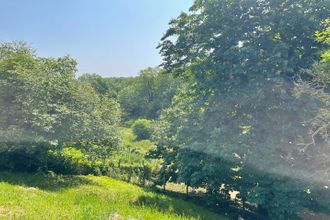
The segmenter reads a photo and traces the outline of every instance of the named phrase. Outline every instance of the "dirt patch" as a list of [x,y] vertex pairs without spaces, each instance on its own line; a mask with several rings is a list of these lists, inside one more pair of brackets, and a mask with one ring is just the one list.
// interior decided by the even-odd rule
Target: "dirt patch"
[[6,208],[0,206],[0,216],[8,216],[8,215],[10,212],[10,210]]
[[0,206],[0,217],[9,217],[11,220],[11,218],[15,218],[22,217],[23,215],[23,211],[19,209],[11,209],[4,207]]
[[120,215],[116,213],[113,214],[112,213],[109,217],[109,220],[124,220],[124,218]]

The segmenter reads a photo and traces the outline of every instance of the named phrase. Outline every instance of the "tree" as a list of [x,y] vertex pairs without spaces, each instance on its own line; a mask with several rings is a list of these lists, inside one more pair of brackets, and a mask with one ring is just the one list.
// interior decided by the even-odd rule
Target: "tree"
[[[327,19],[323,22],[325,27],[323,31],[318,31],[316,35],[319,42],[323,42],[324,43],[328,46],[330,45],[330,19]],[[330,50],[328,49],[324,51],[322,55],[323,61],[325,63],[330,62]]]
[[[314,33],[321,28],[321,21],[326,18],[328,14],[327,1],[306,1],[302,0],[296,1],[287,0],[273,1],[243,1],[239,0],[231,1],[221,1],[197,0],[191,8],[189,13],[182,13],[180,17],[171,21],[170,27],[164,36],[159,46],[164,59],[164,67],[169,70],[178,70],[177,75],[193,75],[197,79],[218,88],[220,83],[236,81],[238,84],[238,79],[244,80],[250,76],[257,75],[264,77],[280,75],[285,76],[293,76],[305,68],[309,68],[319,57],[318,53],[322,43],[315,41]],[[190,71],[186,71],[188,67]]]
[[[325,173],[313,175],[313,170],[321,166],[315,161],[321,154],[329,155],[325,146],[329,145],[326,139],[320,137],[313,148],[304,148],[304,143],[313,138],[310,132],[311,127],[304,122],[314,118],[322,105],[318,98],[311,96],[297,97],[294,91],[295,87],[294,76],[306,81],[311,77],[304,71],[320,60],[319,53],[325,46],[314,38],[315,32],[321,28],[321,21],[325,19],[329,13],[327,1],[292,1],[288,0],[272,1],[243,1],[197,0],[191,8],[189,13],[184,13],[170,22],[170,27],[159,45],[164,61],[163,66],[170,72],[191,82],[189,89],[182,92],[169,111],[174,111],[173,116],[164,113],[166,127],[158,130],[165,132],[164,137],[170,136],[169,142],[158,141],[158,148],[155,155],[164,159],[163,167],[175,167],[174,181],[179,181],[197,187],[204,187],[215,198],[233,189],[240,191],[241,200],[256,204],[256,209],[274,219],[292,218],[304,208],[314,209],[320,206],[311,190],[324,192]],[[324,156],[322,162],[327,163],[330,157]],[[316,194],[321,198],[326,198],[328,194]]]
[[[96,153],[98,157],[105,155],[104,152],[116,146],[119,140],[116,131],[120,116],[118,105],[114,100],[99,96],[91,86],[85,83],[80,83],[75,79],[76,61],[70,57],[56,58],[49,58],[37,57],[32,49],[23,43],[8,43],[0,45],[0,122],[1,148],[0,155],[2,168],[10,168],[18,170],[32,171],[47,168],[48,149],[61,149],[69,143],[73,146],[83,148],[86,154],[90,156]],[[98,146],[93,150],[92,146]]]
[[162,109],[170,105],[172,97],[173,97],[179,84],[179,81],[174,81],[171,75],[165,73],[162,69],[154,68],[148,68],[142,71],[138,77],[134,78],[132,84],[123,89],[119,93],[119,101],[123,109],[124,113],[124,119],[126,120],[139,118],[156,119],[160,113],[161,109]]
[[118,100],[118,98],[119,92],[127,87],[132,85],[134,81],[134,77],[112,77],[106,78],[96,74],[84,74],[78,78],[79,81],[90,84],[99,95],[105,96],[109,98],[113,98]]

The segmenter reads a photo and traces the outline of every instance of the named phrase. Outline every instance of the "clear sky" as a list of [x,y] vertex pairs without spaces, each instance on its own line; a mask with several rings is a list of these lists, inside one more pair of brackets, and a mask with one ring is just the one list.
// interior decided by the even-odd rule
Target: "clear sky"
[[37,50],[38,56],[57,57],[69,54],[78,61],[78,73],[95,73],[105,76],[129,76],[136,75],[141,69],[151,66],[156,66],[161,63],[161,58],[156,47],[161,37],[167,29],[169,20],[178,16],[181,11],[187,11],[192,4],[194,0],[0,0],[1,11],[0,16],[0,42],[17,41],[21,40],[28,43]]

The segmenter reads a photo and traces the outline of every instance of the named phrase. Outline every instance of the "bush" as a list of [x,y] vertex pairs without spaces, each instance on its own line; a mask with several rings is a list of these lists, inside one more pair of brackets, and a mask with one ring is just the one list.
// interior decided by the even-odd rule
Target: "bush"
[[80,150],[72,147],[67,147],[69,148],[65,148],[58,150],[50,150],[49,152],[48,163],[48,169],[53,171],[57,173],[68,174],[86,174],[93,173],[93,169],[92,165],[87,159],[86,155]]
[[44,143],[33,143],[32,147],[28,149],[25,148],[26,143],[15,143],[14,146],[15,147],[3,145],[0,146],[0,170],[14,171],[25,172],[33,172],[45,170],[47,166],[47,150],[51,147]]
[[150,139],[151,135],[152,135],[153,131],[152,121],[145,119],[139,119],[135,121],[132,126],[132,129],[134,133],[137,137],[136,140],[143,140]]

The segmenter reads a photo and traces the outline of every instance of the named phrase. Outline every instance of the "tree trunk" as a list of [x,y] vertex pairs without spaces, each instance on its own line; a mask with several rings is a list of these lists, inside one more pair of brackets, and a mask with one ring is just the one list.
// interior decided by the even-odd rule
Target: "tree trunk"
[[129,171],[127,172],[129,172],[128,177],[128,182],[130,183],[131,182],[132,174],[132,169],[133,168],[129,167]]

